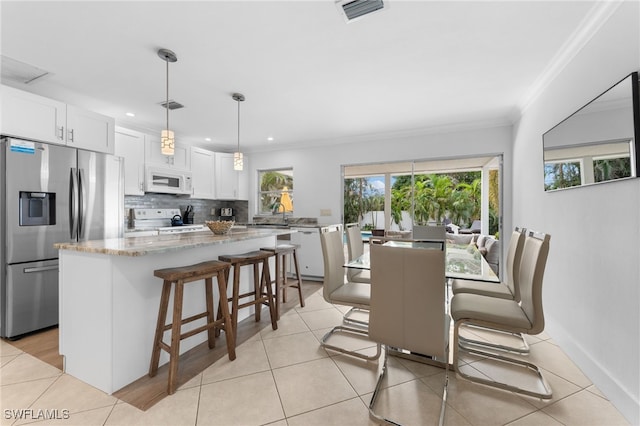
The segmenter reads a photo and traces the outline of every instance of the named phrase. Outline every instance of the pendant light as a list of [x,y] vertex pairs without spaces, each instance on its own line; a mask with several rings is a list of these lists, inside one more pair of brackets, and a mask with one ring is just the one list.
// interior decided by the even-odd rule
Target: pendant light
[[239,93],[233,93],[232,98],[237,101],[238,109],[238,129],[237,136],[238,134],[237,146],[237,150],[234,154],[233,161],[234,166],[234,170],[239,171],[243,171],[243,155],[240,151],[240,102],[245,100],[245,96]]
[[166,109],[166,128],[161,133],[161,153],[164,155],[174,155],[175,141],[174,132],[170,130],[169,123],[169,62],[176,62],[177,60],[175,53],[167,49],[162,49],[158,50],[158,56],[166,62],[166,102],[164,106]]

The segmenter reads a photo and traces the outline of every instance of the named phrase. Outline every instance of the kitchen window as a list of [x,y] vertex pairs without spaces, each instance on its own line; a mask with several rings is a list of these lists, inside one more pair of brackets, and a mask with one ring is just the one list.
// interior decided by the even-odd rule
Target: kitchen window
[[258,214],[293,214],[294,192],[293,169],[273,169],[271,170],[260,170],[258,173],[258,185],[259,191],[258,196],[259,204],[258,202],[259,209]]

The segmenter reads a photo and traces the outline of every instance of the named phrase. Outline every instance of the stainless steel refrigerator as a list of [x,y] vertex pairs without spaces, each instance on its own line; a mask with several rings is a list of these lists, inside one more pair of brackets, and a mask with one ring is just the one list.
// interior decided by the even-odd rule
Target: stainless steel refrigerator
[[1,303],[0,308],[0,336],[10,338],[58,324],[58,250],[52,246],[57,242],[70,242],[121,237],[123,232],[124,199],[122,158],[111,155],[81,150],[64,146],[3,137],[0,141],[0,242]]

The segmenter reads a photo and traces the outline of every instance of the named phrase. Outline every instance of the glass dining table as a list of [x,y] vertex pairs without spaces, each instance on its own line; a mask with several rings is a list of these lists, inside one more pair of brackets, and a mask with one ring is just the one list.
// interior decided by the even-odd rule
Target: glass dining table
[[[471,244],[467,245],[463,244],[446,243],[445,270],[445,274],[447,278],[456,278],[479,281],[492,282],[498,283],[500,280],[475,245]],[[385,246],[403,247],[422,248],[426,249],[441,245],[441,242],[433,241],[413,241],[391,240],[384,243]],[[370,269],[370,261],[369,252],[365,252],[363,255],[345,264],[345,268],[364,269]]]

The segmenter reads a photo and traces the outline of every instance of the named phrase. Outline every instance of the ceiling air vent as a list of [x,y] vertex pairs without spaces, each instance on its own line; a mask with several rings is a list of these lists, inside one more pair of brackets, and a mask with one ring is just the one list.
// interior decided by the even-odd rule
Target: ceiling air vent
[[173,100],[169,100],[168,103],[165,101],[159,103],[159,105],[170,110],[174,110],[179,109],[184,107],[185,106]]
[[4,80],[8,80],[23,84],[29,84],[34,82],[51,74],[47,71],[29,64],[24,63],[3,55],[0,56],[1,68],[0,77]]
[[337,0],[336,5],[345,19],[347,23],[352,22],[365,16],[377,12],[382,11],[388,8],[388,1],[384,2],[381,0]]

